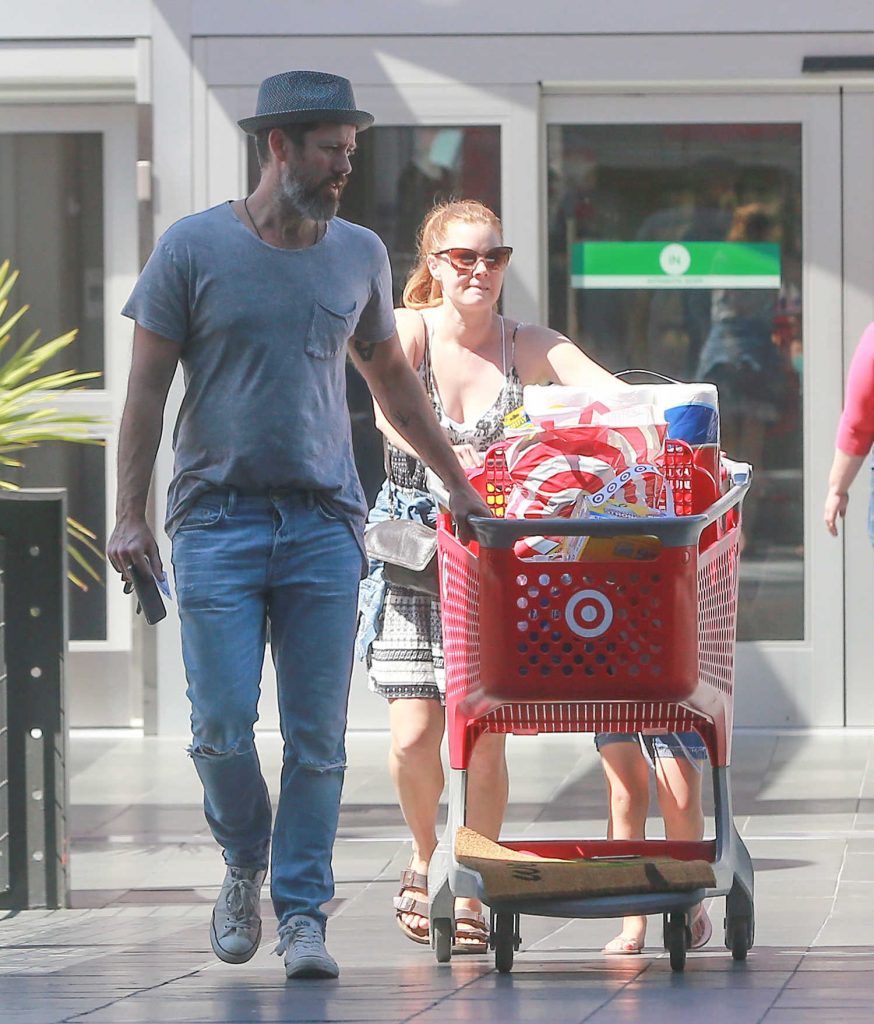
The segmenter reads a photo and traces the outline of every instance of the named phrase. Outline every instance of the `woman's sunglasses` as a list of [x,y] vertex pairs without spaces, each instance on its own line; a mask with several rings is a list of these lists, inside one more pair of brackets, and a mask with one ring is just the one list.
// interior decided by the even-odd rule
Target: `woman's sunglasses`
[[473,272],[481,259],[488,270],[503,270],[508,265],[513,249],[509,246],[498,246],[483,253],[467,248],[456,247],[430,253],[434,256],[446,256],[453,268],[461,272]]

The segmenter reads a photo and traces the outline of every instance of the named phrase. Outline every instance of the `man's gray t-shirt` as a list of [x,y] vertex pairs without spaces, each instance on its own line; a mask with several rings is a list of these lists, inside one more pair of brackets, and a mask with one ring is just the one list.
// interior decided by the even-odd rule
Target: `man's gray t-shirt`
[[198,496],[211,489],[231,487],[242,493],[260,493],[289,488],[322,492],[324,499],[339,513],[350,520],[359,536],[367,510],[354,462],[345,385],[346,344],[351,335],[364,342],[383,342],[395,332],[390,269],[384,244],[373,232],[335,217],[318,243],[303,250],[287,250],[264,243],[237,219],[228,202],[178,221],[160,238],[122,312],[147,329],[179,344],[186,388],[174,432],[174,475],[169,489],[166,528],[170,536]]

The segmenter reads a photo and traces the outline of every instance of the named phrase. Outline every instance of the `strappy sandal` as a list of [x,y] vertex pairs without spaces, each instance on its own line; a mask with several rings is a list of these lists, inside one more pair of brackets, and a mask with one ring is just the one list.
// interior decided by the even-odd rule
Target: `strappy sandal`
[[690,949],[695,950],[700,949],[708,943],[712,935],[712,923],[703,905],[699,904],[690,926],[691,938]]
[[455,941],[452,947],[452,954],[482,954],[487,952],[489,935],[489,929],[485,921],[483,913],[465,908],[456,912],[454,921],[455,927]]
[[[427,875],[415,871],[411,868],[406,868],[400,874],[400,888],[393,900],[398,927],[411,940],[420,944],[430,944],[430,939]],[[402,915],[413,913],[424,919],[424,924],[414,928],[405,922]],[[426,898],[423,900],[404,893],[418,893]]]
[[636,937],[620,933],[606,944],[601,951],[607,955],[637,955],[641,953],[643,948],[643,942]]

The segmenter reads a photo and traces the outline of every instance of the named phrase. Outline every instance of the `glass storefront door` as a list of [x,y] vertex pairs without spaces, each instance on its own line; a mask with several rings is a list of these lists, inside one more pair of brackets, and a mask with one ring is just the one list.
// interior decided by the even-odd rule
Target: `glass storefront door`
[[[826,474],[822,441],[831,442],[840,395],[840,325],[828,318],[840,298],[840,249],[833,236],[840,219],[840,185],[833,160],[839,114],[836,97],[662,96],[634,97],[551,97],[547,99],[546,160],[548,227],[548,319],[612,371],[641,367],[679,381],[710,381],[719,387],[722,449],[732,458],[753,463],[756,481],[745,506],[739,620],[742,661],[751,679],[738,698],[752,722],[765,706],[788,724],[842,715],[840,687],[816,676],[814,666],[835,646],[823,623],[838,624],[839,591],[832,591],[833,605],[821,599],[837,581],[830,565],[817,559],[819,512]],[[813,365],[823,362],[825,376],[810,377]],[[831,237],[819,230],[831,213]]]
[[[46,404],[65,413],[94,416],[90,446],[49,441],[14,454],[22,465],[3,467],[2,479],[19,487],[66,487],[69,515],[94,533],[94,552],[72,539],[68,545],[70,653],[66,661],[67,717],[72,725],[128,726],[142,717],[142,697],[132,657],[131,605],[102,556],[114,511],[115,439],[128,376],[131,329],[118,313],[137,273],[136,114],[132,105],[44,106],[0,106],[0,259],[21,273],[9,298],[7,316],[26,304],[29,308],[3,353],[4,360],[34,331],[39,331],[38,344],[75,329],[75,341],[44,366],[39,375],[67,369],[100,373],[77,389],[46,394]],[[77,552],[97,571],[96,581],[76,561]]]

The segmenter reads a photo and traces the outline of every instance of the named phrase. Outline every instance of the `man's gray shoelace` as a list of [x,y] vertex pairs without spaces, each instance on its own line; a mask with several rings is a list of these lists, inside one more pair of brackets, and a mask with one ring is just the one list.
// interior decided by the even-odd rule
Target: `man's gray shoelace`
[[259,893],[257,884],[248,879],[240,878],[235,880],[228,892],[226,899],[226,904],[228,915],[226,934],[238,927],[249,928],[253,926],[252,922],[257,906]]
[[312,954],[323,955],[325,951],[323,938],[317,924],[309,921],[299,922],[292,924],[284,925],[279,931],[279,941],[274,950],[275,955],[283,955],[293,943],[297,948],[297,952],[306,955]]

